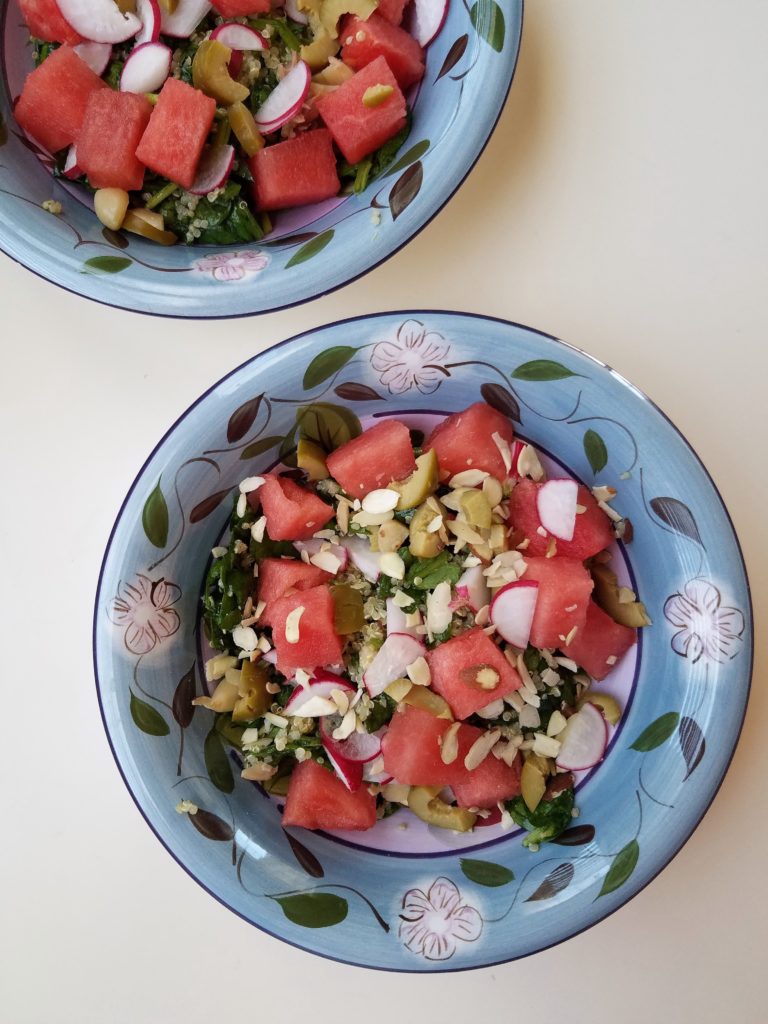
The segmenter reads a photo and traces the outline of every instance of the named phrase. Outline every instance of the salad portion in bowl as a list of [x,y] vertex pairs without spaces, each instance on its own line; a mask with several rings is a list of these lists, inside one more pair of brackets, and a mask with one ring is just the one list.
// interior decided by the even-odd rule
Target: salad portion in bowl
[[326,202],[348,193],[360,193],[393,163],[410,132],[412,102],[425,71],[425,48],[441,30],[448,0],[293,0],[274,6],[267,0],[158,0],[19,0],[22,13],[33,38],[35,69],[27,76],[13,114],[30,139],[52,157],[53,174],[92,191],[94,211],[106,229],[127,231],[162,245],[258,242],[272,231],[272,212]]
[[240,760],[242,778],[256,782],[274,798],[285,798],[282,825],[324,830],[363,831],[406,809],[429,826],[464,834],[484,825],[523,826],[530,850],[559,836],[575,817],[574,786],[580,774],[600,763],[622,709],[615,696],[598,687],[636,644],[638,630],[651,622],[632,589],[620,585],[610,562],[616,539],[631,540],[631,524],[610,505],[617,492],[606,486],[589,489],[571,478],[547,474],[534,447],[515,438],[512,422],[498,410],[480,401],[438,422],[426,436],[393,417],[382,418],[337,448],[301,438],[292,465],[241,480],[226,542],[215,546],[202,597],[208,693],[193,702],[216,713],[215,729]]

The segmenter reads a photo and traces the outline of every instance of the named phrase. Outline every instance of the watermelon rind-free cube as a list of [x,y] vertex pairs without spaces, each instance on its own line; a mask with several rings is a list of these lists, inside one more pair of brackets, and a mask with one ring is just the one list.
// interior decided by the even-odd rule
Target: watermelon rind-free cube
[[303,827],[309,829],[361,831],[372,827],[376,821],[376,801],[365,785],[355,792],[350,792],[341,780],[329,770],[312,760],[305,760],[294,768],[290,780],[282,821],[283,827]]
[[521,759],[518,753],[511,765],[489,753],[482,762],[472,769],[467,769],[464,762],[473,744],[488,731],[464,723],[458,733],[458,742],[459,750],[456,762],[457,767],[455,776],[450,783],[458,805],[464,807],[495,808],[498,802],[510,799],[520,794]]
[[[355,164],[377,149],[403,129],[406,123],[406,103],[397,81],[384,57],[379,57],[354,75],[333,91],[317,99],[316,104],[319,113],[345,158],[351,164]],[[363,99],[367,91],[378,86],[388,86],[393,91],[384,101],[373,107],[366,106]]]
[[341,54],[343,62],[355,70],[361,69],[379,57],[384,57],[402,89],[406,90],[423,77],[425,68],[423,49],[409,33],[399,26],[391,23],[375,11],[366,21],[353,16],[345,20],[339,33],[343,44]]
[[216,102],[201,91],[178,79],[168,78],[162,88],[136,152],[137,158],[147,167],[188,190],[193,184],[201,154],[215,117]]
[[525,559],[527,566],[523,580],[538,582],[537,598],[530,635],[530,643],[539,648],[562,648],[568,639],[572,639],[585,624],[590,597],[594,585],[592,577],[579,560],[565,557],[554,558],[532,557]]
[[424,451],[434,449],[438,458],[441,479],[448,479],[454,475],[470,469],[482,470],[501,480],[507,477],[508,473],[500,450],[493,438],[494,432],[510,445],[514,437],[514,430],[510,419],[483,402],[478,402],[459,412],[449,416],[434,428],[424,444]]
[[38,39],[51,42],[67,43],[73,46],[83,41],[82,37],[64,18],[55,0],[19,0],[19,4],[23,18],[32,36]]
[[404,479],[415,470],[416,464],[408,427],[398,420],[388,419],[379,422],[362,434],[341,446],[326,458],[328,472],[352,498],[362,498],[371,490],[386,487],[388,483]]
[[137,147],[150,118],[152,106],[144,96],[125,92],[116,92],[108,89],[95,91],[89,102],[77,143],[77,161],[94,188],[120,188],[128,191],[141,189],[143,183],[145,167],[135,156]]
[[[291,675],[291,670],[302,668],[310,671],[343,663],[343,645],[335,630],[335,613],[333,600],[328,586],[322,585],[282,597],[273,604],[271,617],[272,621],[272,639],[277,652],[277,669],[284,674]],[[298,640],[292,641],[286,630],[287,617],[299,608],[303,609],[298,621]]]
[[[440,644],[427,653],[427,660],[430,668],[432,689],[444,698],[457,718],[465,719],[493,701],[519,689],[522,684],[518,674],[498,647],[480,627],[473,628]],[[492,689],[481,689],[477,681],[477,674],[484,666],[493,669],[498,674],[498,684]]]
[[324,527],[334,514],[332,507],[306,488],[285,477],[279,477],[272,474],[267,474],[258,492],[263,512],[267,520],[267,532],[272,540],[298,540],[311,538],[313,534]]
[[269,14],[272,6],[270,0],[214,0],[213,6],[218,13],[224,18],[234,18],[245,17],[250,15]]
[[[611,520],[600,507],[591,492],[583,485],[579,485],[577,493],[577,505],[585,510],[577,513],[573,537],[569,542],[557,538],[554,548],[554,557],[565,556],[584,560],[607,548],[614,540]],[[537,505],[537,495],[543,484],[522,478],[514,488],[510,497],[510,512],[509,523],[516,531],[520,531],[528,541],[525,553],[538,556],[547,553],[551,537],[538,532],[541,525]]]
[[50,152],[54,153],[76,142],[82,126],[88,102],[95,91],[109,88],[77,54],[70,45],[63,45],[51,53],[27,78],[14,111],[15,118],[24,131]]
[[315,129],[303,132],[288,140],[264,147],[251,157],[249,164],[254,183],[253,187],[256,206],[259,210],[266,211],[305,205],[329,199],[338,193],[340,186],[337,170],[337,164],[330,133],[325,129]]
[[450,784],[454,774],[452,766],[443,763],[440,752],[442,739],[451,723],[445,719],[441,719],[419,708],[400,704],[390,721],[388,729],[382,740],[382,750],[385,772],[393,776],[398,782],[408,785],[441,786]]
[[593,601],[589,601],[585,623],[576,634],[571,643],[562,648],[564,654],[571,658],[595,680],[602,680],[613,670],[625,654],[637,642],[637,631],[614,621],[610,616]]
[[399,25],[403,22],[404,11],[409,0],[378,0],[376,12],[378,14],[393,25]]
[[306,590],[323,584],[331,579],[331,574],[315,566],[307,564],[298,559],[269,557],[261,560],[259,564],[258,595],[260,601],[264,601],[266,605],[259,619],[260,625],[271,625],[271,610],[274,602],[289,593]]

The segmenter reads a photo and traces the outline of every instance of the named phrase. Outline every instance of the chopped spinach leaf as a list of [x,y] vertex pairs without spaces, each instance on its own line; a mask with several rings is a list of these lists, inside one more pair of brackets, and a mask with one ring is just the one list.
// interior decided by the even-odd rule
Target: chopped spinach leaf
[[384,693],[373,699],[373,706],[369,714],[364,723],[366,730],[370,733],[375,732],[390,721],[396,709],[396,702],[386,694]]
[[516,823],[530,832],[523,841],[523,845],[528,847],[550,841],[560,835],[572,822],[572,812],[574,804],[574,790],[570,788],[563,791],[552,800],[542,800],[533,812],[529,811],[521,795],[511,801],[506,802],[506,808]]

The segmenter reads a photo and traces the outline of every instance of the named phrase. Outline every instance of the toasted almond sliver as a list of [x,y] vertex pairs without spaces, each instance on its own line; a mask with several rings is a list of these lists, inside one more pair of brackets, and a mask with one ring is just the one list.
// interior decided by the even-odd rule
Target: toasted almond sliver
[[247,494],[257,490],[265,483],[264,478],[260,476],[253,476],[247,478],[240,482],[239,487],[241,494]]
[[428,533],[434,533],[438,531],[443,525],[443,519],[442,515],[437,515],[426,527]]
[[442,738],[441,749],[441,759],[444,764],[451,764],[456,761],[459,752],[458,741],[458,733],[461,726],[461,722],[454,722],[449,727],[444,734]]
[[482,627],[487,626],[490,620],[489,609],[489,605],[484,605],[475,613],[475,624]]
[[534,753],[546,757],[557,757],[560,751],[561,743],[556,739],[537,731],[534,737],[533,749]]
[[251,626],[238,626],[232,631],[233,643],[241,650],[250,652],[256,649],[258,641],[256,633]]
[[413,599],[407,594],[399,589],[394,592],[392,599],[395,605],[401,609],[409,606],[413,604]]
[[322,550],[311,556],[309,560],[311,564],[335,576],[341,567],[341,560],[330,551]]
[[357,724],[357,719],[354,709],[350,708],[344,715],[342,721],[336,729],[334,729],[332,735],[334,739],[343,740],[347,738],[355,731]]
[[347,534],[349,527],[349,510],[350,506],[348,501],[344,498],[340,498],[337,505],[336,516],[336,520],[339,531],[343,534]]
[[279,729],[287,728],[290,723],[288,719],[280,715],[275,714],[271,712],[266,712],[263,719]]
[[277,772],[277,767],[263,763],[258,763],[247,767],[241,771],[241,778],[245,780],[254,781],[265,781],[271,778]]
[[451,533],[458,537],[461,541],[475,545],[480,546],[484,545],[484,540],[482,536],[470,527],[468,523],[458,519],[448,520],[446,525]]
[[288,643],[295,644],[299,642],[300,637],[299,622],[305,610],[304,606],[299,606],[290,612],[286,618],[285,625],[285,638]]
[[247,497],[245,493],[241,493],[238,498],[237,502],[236,511],[238,517],[242,519],[245,515],[247,508]]
[[414,685],[423,686],[428,686],[431,680],[431,675],[428,663],[423,656],[420,656],[407,666],[406,671],[408,677]]
[[495,729],[483,734],[473,743],[464,759],[464,765],[466,769],[471,771],[479,766],[486,758],[501,736],[501,730]]
[[619,513],[604,501],[599,501],[598,505],[613,522],[617,523],[621,522],[623,518],[620,513]]
[[529,477],[535,481],[541,481],[544,477],[544,471],[539,459],[538,455],[535,450],[531,445],[525,445],[522,449],[518,456],[517,463],[517,470],[520,475]]
[[498,432],[493,432],[492,437],[495,444],[498,449],[504,463],[508,475],[512,467],[512,458],[510,445],[506,439],[501,436]]
[[551,737],[556,737],[562,732],[566,725],[567,721],[564,715],[559,710],[555,710],[551,715],[547,727],[547,735]]
[[485,471],[477,469],[467,469],[456,474],[450,479],[449,484],[450,488],[469,487],[475,487],[481,484],[490,474]]
[[357,525],[362,527],[379,526],[393,518],[393,511],[385,511],[378,513],[373,513],[362,509],[352,514],[352,522]]
[[501,483],[495,477],[489,476],[483,481],[482,490],[492,509],[496,508],[502,500],[503,496],[503,491]]
[[399,492],[395,490],[387,488],[371,490],[362,500],[362,509],[366,512],[375,514],[379,514],[391,511],[395,509],[400,498]]
[[348,694],[344,689],[337,688],[330,691],[330,696],[338,708],[341,715],[345,715],[349,707],[349,698]]
[[481,559],[474,555],[469,555],[463,560],[462,565],[463,568],[470,568],[475,567],[482,564]]
[[402,580],[405,575],[405,565],[402,558],[395,552],[386,552],[380,556],[379,565],[381,572],[393,579]]

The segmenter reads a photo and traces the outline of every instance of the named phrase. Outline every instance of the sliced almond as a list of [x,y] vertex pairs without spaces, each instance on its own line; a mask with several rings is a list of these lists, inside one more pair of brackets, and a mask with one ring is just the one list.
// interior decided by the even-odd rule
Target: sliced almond
[[300,637],[300,631],[299,626],[300,620],[305,610],[305,606],[298,606],[289,613],[285,622],[285,637],[287,642],[293,644],[298,644]]
[[273,777],[278,769],[274,766],[263,763],[258,763],[247,767],[241,771],[241,778],[245,780],[254,781],[265,781]]
[[247,494],[257,490],[265,483],[264,478],[260,476],[251,476],[240,482],[239,489],[242,494]]
[[407,666],[406,671],[408,677],[414,685],[423,686],[428,686],[431,681],[431,675],[428,663],[423,656],[419,656],[414,662]]
[[495,477],[489,476],[483,481],[482,490],[490,506],[495,509],[503,499],[503,489],[501,483]]
[[379,561],[379,565],[381,572],[393,579],[400,580],[404,579],[405,573],[405,565],[402,558],[396,552],[386,552],[381,555]]
[[370,491],[362,500],[362,510],[369,513],[376,514],[386,513],[395,509],[400,498],[399,492],[388,488],[383,488]]
[[474,770],[484,761],[501,736],[501,730],[495,729],[487,732],[482,735],[473,743],[464,759],[464,765],[467,770]]
[[497,431],[492,434],[492,439],[498,449],[503,461],[507,473],[508,475],[512,467],[512,458],[510,445],[506,439],[501,436]]
[[453,722],[443,735],[441,746],[441,759],[444,764],[451,764],[457,760],[459,750],[458,741],[458,733],[461,727],[461,722]]
[[456,474],[450,479],[449,484],[450,488],[467,487],[475,487],[482,484],[483,482],[490,474],[485,471],[477,469],[467,469]]

